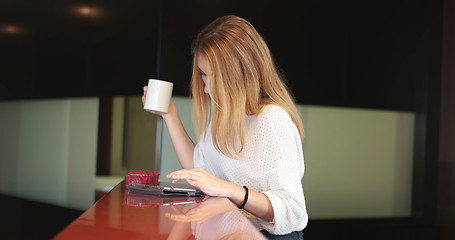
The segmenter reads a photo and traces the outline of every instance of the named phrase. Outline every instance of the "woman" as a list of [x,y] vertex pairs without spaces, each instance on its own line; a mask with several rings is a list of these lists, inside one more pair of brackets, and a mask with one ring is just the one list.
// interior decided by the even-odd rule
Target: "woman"
[[[175,105],[171,102],[168,113],[154,113],[162,116],[167,126],[176,154],[183,169],[168,174],[167,177],[175,181],[184,180],[208,195],[227,197],[240,208],[244,209],[255,225],[270,237],[276,235],[300,236],[308,220],[301,180],[303,176],[304,166],[302,147],[303,125],[290,92],[286,87],[264,40],[250,23],[244,19],[236,16],[225,16],[217,19],[204,28],[196,37],[192,45],[193,65],[191,87],[193,102],[194,125],[196,133],[199,137],[196,146],[185,131],[179,117]],[[143,101],[147,89],[144,87]]]

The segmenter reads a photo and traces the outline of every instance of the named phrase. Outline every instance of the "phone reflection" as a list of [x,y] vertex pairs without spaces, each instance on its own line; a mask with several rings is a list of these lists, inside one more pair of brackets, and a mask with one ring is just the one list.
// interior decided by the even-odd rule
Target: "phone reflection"
[[231,201],[226,198],[210,197],[206,197],[201,202],[182,205],[182,206],[171,205],[173,212],[166,212],[164,215],[175,222],[167,239],[177,240],[184,239],[232,239],[266,239],[237,208]]
[[202,202],[203,197],[196,197],[178,196],[166,197],[160,196],[148,195],[137,193],[133,193],[126,190],[124,196],[125,196],[124,200],[124,204],[128,206],[132,206],[142,208],[155,208],[159,206],[169,206],[189,204]]

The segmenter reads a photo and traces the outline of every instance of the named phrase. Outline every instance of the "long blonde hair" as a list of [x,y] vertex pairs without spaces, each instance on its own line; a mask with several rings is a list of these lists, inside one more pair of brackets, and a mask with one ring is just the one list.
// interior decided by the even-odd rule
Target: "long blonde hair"
[[[292,119],[297,128],[302,139],[304,134],[302,121],[297,111],[293,97],[284,82],[284,78],[278,70],[266,43],[253,26],[246,20],[237,16],[229,15],[218,18],[204,28],[193,41],[192,49],[193,59],[193,68],[191,86],[193,101],[193,122],[197,136],[206,131],[211,117],[212,125],[212,139],[215,146],[221,153],[232,158],[237,158],[244,147],[245,141],[244,120],[245,114],[252,115],[258,114],[266,104],[275,104],[285,109]],[[211,70],[209,95],[204,92],[204,85],[197,63],[198,54],[204,54]]]

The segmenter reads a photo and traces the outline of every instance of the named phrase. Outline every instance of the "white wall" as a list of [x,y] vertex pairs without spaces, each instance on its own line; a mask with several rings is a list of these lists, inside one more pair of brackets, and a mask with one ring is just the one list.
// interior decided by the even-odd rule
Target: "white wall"
[[[304,121],[305,137],[303,144],[306,168],[304,177],[302,181],[307,202],[308,211],[311,219],[327,218],[385,217],[410,216],[412,179],[414,113],[404,112],[326,107],[303,105],[299,105],[298,109]],[[163,125],[163,132],[161,154],[162,159],[160,172],[161,176],[181,168],[178,161],[165,125]],[[191,114],[191,102],[188,98],[174,97],[173,100],[177,107],[185,128],[194,141]],[[165,177],[160,179],[166,181]]]
[[6,194],[76,209],[85,210],[93,204],[94,198],[94,185],[96,161],[96,154],[98,123],[98,99],[92,98],[75,99],[37,100],[0,102],[0,192]]

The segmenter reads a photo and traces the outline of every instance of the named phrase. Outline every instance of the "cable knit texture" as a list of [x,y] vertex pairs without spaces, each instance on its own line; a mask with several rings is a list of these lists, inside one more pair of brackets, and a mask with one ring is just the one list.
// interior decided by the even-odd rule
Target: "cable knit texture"
[[[264,229],[273,234],[281,235],[305,228],[308,220],[303,190],[301,182],[304,172],[304,160],[301,140],[297,128],[286,111],[277,105],[267,105],[258,115],[246,116],[245,120],[246,138],[245,146],[238,160],[229,158],[217,151],[212,142],[211,131],[207,131],[197,144],[194,153],[194,167],[200,167],[209,171],[220,178],[265,194],[269,199],[272,205],[274,213],[274,222],[268,222],[258,218],[246,212],[245,213],[252,221],[258,229]],[[210,124],[208,129],[212,129]]]

